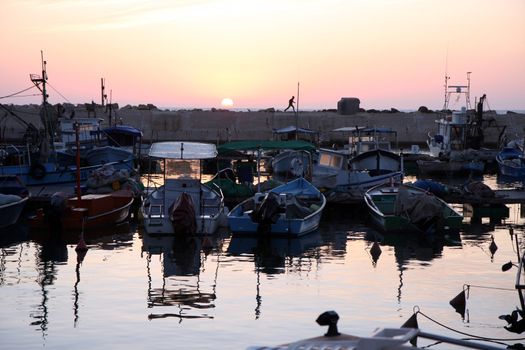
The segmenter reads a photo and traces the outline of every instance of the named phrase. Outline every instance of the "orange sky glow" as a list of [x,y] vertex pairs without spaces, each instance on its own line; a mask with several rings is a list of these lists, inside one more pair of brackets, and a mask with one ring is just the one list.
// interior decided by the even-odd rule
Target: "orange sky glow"
[[[359,97],[363,108],[417,109],[420,105],[439,110],[444,104],[444,74],[450,76],[449,84],[467,84],[466,72],[471,72],[471,101],[486,93],[490,108],[498,110],[525,110],[525,1],[519,0],[224,0],[1,0],[0,5],[0,35],[3,51],[0,57],[0,103],[41,103],[38,96],[4,97],[32,86],[29,73],[40,73],[40,51],[44,52],[51,89],[49,93],[51,103],[69,103],[100,102],[100,79],[105,77],[106,91],[118,105],[149,103],[166,108],[220,108],[223,98],[232,98],[235,108],[269,108],[284,109],[300,82],[299,109],[318,109],[335,108],[340,97]],[[30,95],[39,92],[33,89],[25,93]]]

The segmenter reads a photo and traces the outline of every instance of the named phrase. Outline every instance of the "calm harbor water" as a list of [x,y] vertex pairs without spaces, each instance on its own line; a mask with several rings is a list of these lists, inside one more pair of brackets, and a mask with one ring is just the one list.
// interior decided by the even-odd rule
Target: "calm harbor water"
[[[243,349],[251,345],[274,345],[323,334],[327,330],[314,323],[317,316],[325,310],[336,310],[340,316],[339,330],[345,333],[368,336],[378,327],[400,327],[419,308],[418,320],[421,330],[459,338],[468,338],[472,335],[496,339],[504,343],[524,342],[521,335],[505,330],[507,322],[497,317],[510,313],[519,306],[518,295],[514,288],[516,268],[503,273],[500,266],[509,261],[517,262],[516,248],[509,229],[522,241],[525,225],[520,205],[511,205],[509,217],[498,224],[485,219],[482,223],[471,224],[467,217],[459,236],[444,241],[424,244],[418,240],[384,237],[369,226],[365,210],[357,208],[331,209],[326,212],[319,230],[300,239],[279,239],[263,240],[231,236],[227,231],[208,237],[180,242],[171,237],[153,238],[143,234],[140,227],[132,224],[86,238],[89,250],[80,264],[75,249],[77,237],[52,238],[40,233],[29,234],[23,225],[2,232],[0,255],[0,337],[2,349],[90,349],[99,348],[122,349]],[[456,312],[448,302],[462,291],[465,285],[470,285],[464,317]],[[369,252],[375,239],[380,243],[381,254],[376,261]],[[489,175],[485,180],[492,188],[507,186]],[[498,248],[493,254],[489,248],[492,236]],[[447,349],[442,343],[432,348]],[[418,345],[433,344],[420,340]]]

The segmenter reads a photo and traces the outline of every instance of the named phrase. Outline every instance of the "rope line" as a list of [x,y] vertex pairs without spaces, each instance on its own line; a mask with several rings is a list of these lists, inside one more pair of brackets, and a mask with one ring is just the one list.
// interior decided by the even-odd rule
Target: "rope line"
[[71,103],[71,101],[70,101],[64,96],[55,88],[49,83],[47,83],[56,93],[60,95],[63,99],[69,103]]
[[510,291],[514,292],[517,290],[515,289],[504,288],[494,287],[487,286],[473,285],[468,284],[465,286],[472,287],[488,289],[501,290],[506,291]]
[[15,98],[26,97],[38,96],[42,95],[40,93],[36,93],[36,94],[19,95],[14,96],[10,96],[0,97],[0,99],[6,98],[9,97]]
[[516,341],[525,340],[525,338],[492,338],[484,337],[467,333],[454,329],[439,322],[428,316],[419,310],[418,313],[425,317],[429,320],[441,326],[442,327],[454,332],[470,337],[474,339],[477,339],[489,341]]
[[14,96],[29,90],[35,88],[36,86],[34,85],[32,86],[31,86],[23,90],[13,93],[9,95],[3,96],[0,97],[0,99],[2,99],[10,97],[14,97]]

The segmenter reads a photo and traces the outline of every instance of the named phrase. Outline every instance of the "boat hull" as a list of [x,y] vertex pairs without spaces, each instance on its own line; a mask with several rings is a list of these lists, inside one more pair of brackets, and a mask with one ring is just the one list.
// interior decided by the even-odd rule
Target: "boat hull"
[[195,234],[212,234],[218,230],[226,220],[225,217],[226,213],[224,205],[224,198],[220,194],[198,181],[181,180],[167,186],[163,186],[149,195],[147,199],[145,200],[141,209],[144,227],[145,232],[152,235],[170,235],[175,234],[174,226],[170,218],[170,205],[175,202],[180,195],[186,191],[192,198],[196,213]]
[[496,157],[500,173],[503,175],[516,178],[525,178],[525,158],[523,153],[519,150],[512,148],[504,148]]
[[[253,218],[254,211],[257,210],[257,206],[263,204],[258,198],[265,197],[269,194],[257,194],[253,197],[244,201],[231,210],[228,216],[228,222],[231,232],[239,234],[261,234],[266,233],[274,235],[301,236],[316,230],[319,226],[323,210],[326,204],[326,197],[321,193],[311,184],[302,177],[285,184],[277,187],[268,192],[280,197],[278,199],[286,199],[286,203],[280,202],[279,207],[272,221],[268,226],[264,226],[265,230],[261,230],[264,224]],[[295,196],[300,197],[306,200],[307,195],[310,199],[317,198],[319,199],[309,207],[314,208],[310,211],[305,211],[303,215],[292,214],[293,207],[290,198]]]
[[410,217],[404,209],[402,213],[397,213],[396,207],[401,204],[398,201],[399,186],[380,185],[367,191],[364,198],[373,224],[383,232],[392,233],[428,233],[431,229],[443,232],[456,232],[460,229],[463,220],[463,216],[457,212],[449,205],[438,197],[417,187],[402,185],[408,195],[406,198],[413,202],[423,199],[427,202],[432,204],[432,208],[439,208],[439,225],[435,225],[429,226],[418,224],[414,221],[414,216]]
[[[0,167],[0,175],[17,175],[23,183],[27,186],[52,185],[57,184],[72,184],[76,182],[77,172],[76,166],[60,167],[55,163],[44,163],[46,164],[41,164],[37,167],[31,167],[27,165],[12,165]],[[133,169],[133,159],[126,159],[126,160],[84,167],[80,167],[80,181],[82,182],[86,181],[91,173],[104,165],[108,166],[110,165],[117,170],[124,169],[129,171]]]
[[322,189],[329,203],[350,204],[355,204],[362,203],[364,194],[367,190],[380,184],[394,182],[398,183],[402,181],[403,175],[403,171],[401,161],[401,157],[387,150],[377,149],[365,152],[353,157],[347,151],[341,151],[325,149],[319,150],[319,162],[314,166],[312,180],[313,185],[318,188]]
[[60,214],[60,218],[58,221],[50,212],[46,213],[42,210],[37,211],[37,214],[28,219],[31,229],[44,228],[57,229],[53,226],[60,223],[62,231],[71,231],[92,230],[115,225],[125,222],[129,217],[134,198],[130,192],[126,191],[118,191],[110,194],[98,194],[83,195],[80,201],[76,198],[71,198],[67,200],[67,205]]
[[26,197],[19,200],[1,205],[0,206],[0,228],[4,228],[12,225],[16,223],[20,217],[21,214],[26,204],[28,197]]

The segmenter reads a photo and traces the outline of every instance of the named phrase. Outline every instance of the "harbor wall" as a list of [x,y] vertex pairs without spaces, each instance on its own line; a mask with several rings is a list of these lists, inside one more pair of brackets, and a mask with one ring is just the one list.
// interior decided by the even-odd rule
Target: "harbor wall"
[[[224,110],[181,110],[173,111],[132,107],[126,107],[111,112],[112,120],[139,128],[143,131],[145,141],[156,141],[175,140],[220,142],[251,139],[273,139],[273,130],[291,125],[296,125],[319,132],[321,142],[343,142],[348,135],[330,131],[337,128],[352,126],[387,127],[397,131],[397,138],[400,145],[425,144],[429,132],[434,133],[436,128],[435,121],[441,117],[441,113],[403,112],[361,112],[351,115],[341,115],[334,111],[326,111],[300,112],[297,117],[294,112],[264,111],[240,112]],[[509,140],[518,137],[523,137],[525,128],[525,114],[510,112],[503,114],[489,112],[484,114],[484,121],[490,121],[489,125],[506,126],[506,135]],[[24,124],[5,112],[0,121],[0,139],[4,142],[11,140],[22,139],[26,128]],[[21,119],[40,128],[44,128],[39,114],[40,108],[37,104],[26,106],[9,106]],[[77,106],[74,110],[74,118],[95,116],[103,119],[103,125],[109,125],[109,113],[100,107],[92,111]],[[496,145],[501,129],[489,127],[485,129],[486,142],[489,145]],[[66,118],[71,116],[71,111],[66,110],[64,114]]]

